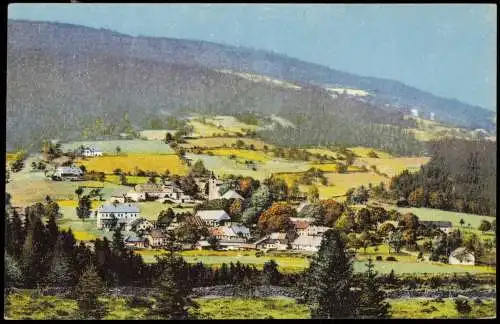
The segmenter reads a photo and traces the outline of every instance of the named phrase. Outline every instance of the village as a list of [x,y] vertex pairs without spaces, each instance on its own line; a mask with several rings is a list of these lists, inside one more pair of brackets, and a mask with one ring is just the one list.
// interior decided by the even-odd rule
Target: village
[[[174,204],[178,206],[190,207],[216,200],[228,200],[230,205],[235,203],[242,207],[246,199],[234,189],[221,190],[224,181],[218,178],[207,170],[207,174],[193,177],[199,191],[187,195],[174,181],[164,179],[157,183],[137,184],[129,191],[119,190],[112,193],[108,199],[90,212],[90,217],[96,219],[96,228],[104,233],[120,229],[124,238],[124,243],[127,248],[134,250],[154,250],[171,249],[173,244],[179,250],[252,250],[264,252],[275,251],[286,251],[296,253],[310,254],[318,251],[324,234],[330,227],[315,224],[315,220],[310,217],[290,217],[292,227],[285,230],[264,233],[256,229],[257,225],[247,226],[239,221],[235,221],[224,209],[212,208],[197,210],[191,214],[180,217],[172,213],[167,221],[153,221],[141,216],[141,210],[137,203],[153,201]],[[55,181],[78,181],[83,179],[85,170],[74,165],[56,167],[51,178]],[[461,246],[450,253],[446,263],[462,265],[475,265],[474,255]],[[449,234],[453,227],[451,221],[427,221],[423,220],[418,223],[426,228],[433,228],[445,234]],[[176,231],[186,223],[188,230],[195,232],[198,239],[194,242],[175,242]],[[86,147],[81,149],[81,154],[88,159],[100,157],[104,154],[98,147]],[[301,201],[292,202],[297,214],[313,205],[303,196]],[[429,255],[421,259],[429,262]]]

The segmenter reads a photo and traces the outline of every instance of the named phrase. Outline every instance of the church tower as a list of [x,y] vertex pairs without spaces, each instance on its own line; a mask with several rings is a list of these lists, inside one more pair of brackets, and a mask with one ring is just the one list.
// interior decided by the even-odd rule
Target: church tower
[[219,199],[221,195],[220,196],[219,189],[220,183],[218,179],[215,176],[213,172],[212,173],[208,181],[209,186],[208,191],[208,199],[210,200]]

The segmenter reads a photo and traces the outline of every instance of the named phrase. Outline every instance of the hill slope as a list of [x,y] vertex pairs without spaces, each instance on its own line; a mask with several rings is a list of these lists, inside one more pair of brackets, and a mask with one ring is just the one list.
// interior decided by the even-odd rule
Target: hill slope
[[339,71],[323,66],[305,62],[278,54],[245,48],[228,46],[207,42],[167,38],[133,37],[102,29],[97,29],[67,24],[8,20],[8,49],[17,49],[38,48],[61,54],[75,54],[97,53],[123,57],[144,59],[191,66],[200,66],[215,69],[228,69],[240,72],[251,72],[280,79],[318,85],[325,87],[336,85],[357,88],[369,91],[375,95],[365,99],[376,105],[388,104],[390,108],[399,110],[403,107],[405,111],[414,106],[419,107],[421,114],[428,115],[433,111],[437,120],[464,127],[494,130],[496,126],[492,119],[495,113],[479,107],[465,104],[456,100],[442,98],[392,80],[359,76]]

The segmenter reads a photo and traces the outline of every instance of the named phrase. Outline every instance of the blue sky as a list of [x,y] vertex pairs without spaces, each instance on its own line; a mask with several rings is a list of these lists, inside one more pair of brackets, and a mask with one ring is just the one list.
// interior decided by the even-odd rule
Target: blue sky
[[444,97],[453,98],[490,109],[496,109],[496,7],[490,4],[406,5],[395,5],[265,4],[72,4],[15,4],[9,6],[8,18],[65,22],[94,27],[111,29],[125,34],[169,37],[202,40],[268,50],[355,74],[393,79]]

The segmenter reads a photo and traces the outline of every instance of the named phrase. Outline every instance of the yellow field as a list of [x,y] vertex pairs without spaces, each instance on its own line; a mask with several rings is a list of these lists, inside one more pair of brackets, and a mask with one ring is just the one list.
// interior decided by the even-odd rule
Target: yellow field
[[200,147],[215,148],[219,148],[225,145],[229,147],[237,142],[236,141],[241,139],[246,145],[254,145],[256,149],[261,150],[263,149],[264,145],[267,145],[270,150],[275,146],[266,143],[260,140],[248,138],[230,137],[210,137],[206,138],[202,138],[198,139],[187,140],[187,143],[179,145],[186,148],[190,148],[196,146]]
[[76,240],[81,241],[86,241],[95,240],[96,238],[96,236],[92,235],[93,234],[87,232],[73,231],[74,236]]
[[371,165],[375,165],[380,172],[386,174],[390,177],[394,176],[402,172],[403,170],[408,169],[410,172],[419,170],[420,166],[428,162],[430,158],[426,157],[394,157],[392,158],[360,158],[356,159],[354,163],[356,166],[360,166],[364,165],[369,169]]
[[237,158],[241,158],[242,159],[263,162],[270,160],[270,157],[264,153],[260,151],[245,150],[235,149],[213,149],[215,150],[210,150],[206,152],[212,152],[214,155],[225,156],[235,155]]
[[11,162],[15,160],[17,156],[17,153],[6,153],[6,158],[7,162]]
[[[76,200],[57,200],[56,203],[61,207],[72,207],[76,208],[78,205],[78,201]],[[95,200],[93,200],[92,203],[92,209],[98,208],[102,203],[102,202]]]
[[[341,174],[337,173],[325,173],[325,175],[328,180],[328,185],[326,186],[316,183],[320,195],[320,199],[326,199],[345,195],[347,190],[362,185],[368,186],[369,182],[377,186],[380,182],[384,182],[387,185],[390,180],[373,172],[369,171],[370,172],[361,172]],[[289,187],[292,183],[300,178],[301,173],[282,173],[277,176],[285,181]],[[304,185],[299,185],[300,190],[306,194],[310,186]]]
[[118,168],[125,172],[134,172],[135,167],[144,170],[156,171],[162,173],[168,169],[171,174],[186,175],[188,171],[188,169],[181,161],[177,155],[166,155],[144,154],[129,154],[125,156],[108,156],[98,157],[84,161],[83,160],[77,161],[78,164],[83,165],[89,170],[104,172],[109,174]]
[[[312,164],[311,167],[313,167],[325,172],[337,172],[338,170],[338,168],[336,164],[334,163],[328,163],[324,164]],[[362,167],[353,165],[348,167],[348,172],[359,172],[363,170],[360,168]]]
[[[147,183],[149,178],[148,177],[134,176],[126,176],[127,182],[129,184],[140,184]],[[109,174],[105,176],[105,181],[116,184],[121,184],[120,180],[120,176],[112,174]]]

